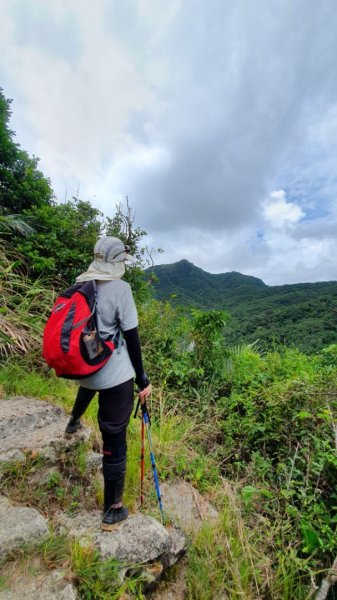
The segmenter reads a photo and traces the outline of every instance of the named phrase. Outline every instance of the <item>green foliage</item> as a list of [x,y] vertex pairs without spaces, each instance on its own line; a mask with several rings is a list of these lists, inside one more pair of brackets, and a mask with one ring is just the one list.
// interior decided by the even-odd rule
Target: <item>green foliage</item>
[[258,505],[269,516],[282,514],[284,519],[289,519],[300,541],[300,553],[304,555],[318,552],[327,559],[337,551],[336,534],[336,502],[335,483],[337,475],[335,424],[337,417],[337,373],[324,367],[318,357],[309,358],[294,349],[270,353],[261,358],[250,349],[246,349],[233,357],[232,392],[229,398],[223,398],[223,455],[227,457],[225,471],[227,475],[245,476],[250,484],[245,486],[242,493],[245,504],[255,511]]
[[190,374],[189,366],[188,344],[189,344],[187,324],[183,316],[168,303],[159,303],[155,301],[149,301],[140,306],[139,314],[140,328],[140,334],[145,362],[146,368],[151,375],[152,380],[162,385],[175,382],[178,386],[187,380]]
[[9,125],[11,100],[6,99],[0,87],[0,212],[15,214],[33,206],[41,206],[50,203],[52,198],[52,191],[49,180],[44,177],[37,167],[38,161],[36,157],[31,158],[25,151],[21,150],[18,144],[14,142],[14,132],[10,130]]
[[34,207],[24,212],[24,217],[29,217],[29,221],[35,229],[35,233],[24,239],[16,239],[16,246],[17,250],[29,265],[32,277],[46,276],[61,278],[65,283],[70,285],[81,272],[86,270],[93,258],[93,247],[101,233],[103,225],[102,220],[103,216],[100,211],[92,207],[90,203],[75,198],[63,204]]
[[152,379],[161,386],[173,386],[184,390],[187,396],[195,396],[195,392],[200,386],[211,385],[218,389],[227,378],[228,352],[225,347],[224,328],[228,316],[222,311],[213,311],[205,312],[193,310],[191,317],[186,316],[183,312],[167,303],[152,300],[144,304],[140,310],[140,330],[146,365]]
[[99,554],[93,543],[89,541],[84,545],[75,540],[71,540],[65,535],[60,535],[51,530],[49,535],[46,539],[39,543],[24,544],[18,552],[12,556],[14,563],[10,569],[8,563],[4,565],[5,574],[0,576],[0,589],[6,590],[11,579],[15,580],[23,573],[35,572],[36,575],[46,575],[47,570],[52,570],[56,569],[63,572],[65,579],[75,585],[77,597],[89,600],[117,600],[129,594],[136,600],[146,600],[142,590],[144,579],[141,573],[141,566],[136,565],[130,568],[132,575],[121,584],[121,572],[125,567],[112,558],[105,561],[101,560]]
[[30,235],[34,233],[34,229],[25,221],[18,215],[0,215],[0,235],[4,236],[12,234],[18,234],[24,236]]
[[200,375],[204,381],[215,380],[220,381],[227,377],[225,364],[225,360],[229,355],[224,343],[224,332],[226,323],[230,316],[223,311],[212,311],[204,312],[194,309],[192,312],[192,320],[193,358],[194,366],[200,370]]
[[87,449],[79,444],[74,453],[64,452],[59,454],[57,458],[57,467],[49,469],[44,457],[37,452],[26,453],[26,459],[24,463],[13,464],[1,463],[0,468],[2,491],[13,500],[37,508],[43,512],[48,512],[49,518],[61,510],[70,514],[81,509],[91,510],[97,508],[97,502],[98,498],[95,480],[88,477],[82,462],[85,458]]
[[327,347],[322,349],[320,353],[321,361],[324,366],[324,367],[329,368],[333,371],[337,366],[337,344],[332,344]]
[[57,377],[52,372],[46,373],[40,370],[33,369],[31,364],[26,364],[21,360],[19,364],[11,361],[1,364],[0,373],[0,389],[7,395],[23,395],[29,397],[34,397],[52,401],[65,407],[71,408],[77,388],[75,384]]
[[79,595],[89,600],[95,600],[98,598],[102,600],[118,600],[125,593],[132,593],[134,598],[141,600],[145,600],[145,596],[142,593],[142,586],[144,579],[141,574],[141,567],[133,566],[134,575],[122,585],[119,582],[120,577],[119,573],[123,566],[113,559],[109,559],[103,562],[100,560],[99,553],[92,545],[84,546],[76,541],[71,544],[71,566],[75,576]]

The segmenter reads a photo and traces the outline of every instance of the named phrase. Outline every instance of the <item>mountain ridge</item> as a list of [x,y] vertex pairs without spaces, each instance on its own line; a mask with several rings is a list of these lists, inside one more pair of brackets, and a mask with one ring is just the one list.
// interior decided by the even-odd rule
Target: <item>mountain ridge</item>
[[196,271],[200,271],[215,278],[220,278],[231,275],[238,275],[245,278],[257,281],[261,283],[263,287],[268,288],[279,288],[289,286],[298,286],[307,285],[309,286],[319,284],[333,283],[337,283],[337,280],[332,279],[328,280],[319,281],[311,282],[307,281],[307,282],[286,283],[282,284],[268,284],[262,280],[262,279],[252,275],[247,275],[238,271],[228,271],[217,273],[212,273],[196,265],[190,261],[186,259],[181,259],[173,263],[165,263],[157,265],[153,265],[145,270],[145,272],[157,271],[157,269],[175,267],[179,265],[187,265],[192,268]]
[[277,343],[294,344],[302,350],[308,352],[316,351],[332,343],[337,343],[337,281],[313,282],[269,286],[260,279],[234,271],[216,274],[209,273],[185,259],[175,263],[153,266],[146,270],[147,276],[154,275],[153,287],[156,297],[160,300],[167,300],[187,308],[194,307],[204,310],[221,309],[230,313],[231,320],[226,333],[228,340],[233,344],[260,342],[263,347],[269,347]]

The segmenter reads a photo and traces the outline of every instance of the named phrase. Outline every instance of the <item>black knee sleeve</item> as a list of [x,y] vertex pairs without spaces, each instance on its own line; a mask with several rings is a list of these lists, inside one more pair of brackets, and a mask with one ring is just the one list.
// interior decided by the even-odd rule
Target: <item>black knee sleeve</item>
[[121,480],[125,478],[126,470],[126,457],[120,460],[116,460],[113,462],[107,463],[103,461],[103,473],[104,479],[111,481],[116,481]]

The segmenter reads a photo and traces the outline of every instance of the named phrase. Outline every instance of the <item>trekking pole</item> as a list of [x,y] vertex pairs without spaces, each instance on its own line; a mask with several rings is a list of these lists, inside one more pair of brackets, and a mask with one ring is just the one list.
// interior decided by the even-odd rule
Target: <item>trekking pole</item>
[[145,429],[144,424],[144,420],[142,417],[141,430],[141,474],[140,495],[140,499],[141,507],[143,506],[144,500],[144,461],[145,455],[144,457],[145,450],[144,437],[145,437],[144,433]]
[[[140,463],[141,467],[140,480],[140,504],[142,508],[144,501],[144,471],[145,449],[145,445],[144,440],[145,434],[144,421],[142,416],[141,429],[141,444]],[[139,410],[140,404],[140,399],[139,397],[133,417],[136,418]]]
[[159,507],[161,513],[162,523],[165,524],[165,518],[163,509],[160,489],[158,476],[157,472],[155,459],[153,451],[152,440],[150,430],[150,419],[145,401],[141,406],[142,416],[142,421],[146,427],[147,431],[150,453],[150,458],[153,472],[153,476],[156,493]]

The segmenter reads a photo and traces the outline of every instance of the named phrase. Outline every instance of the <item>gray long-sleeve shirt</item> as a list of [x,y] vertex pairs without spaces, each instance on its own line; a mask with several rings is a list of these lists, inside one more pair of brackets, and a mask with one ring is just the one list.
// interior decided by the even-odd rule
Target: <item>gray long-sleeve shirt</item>
[[[129,284],[122,280],[115,280],[111,281],[97,281],[97,320],[99,332],[103,339],[116,335],[120,330],[125,331],[132,329],[138,326],[138,316],[131,289]],[[95,374],[78,382],[81,386],[85,388],[98,390],[113,387],[125,382],[134,377],[134,370],[130,360],[125,342],[123,341],[118,349],[116,348],[105,366]]]

